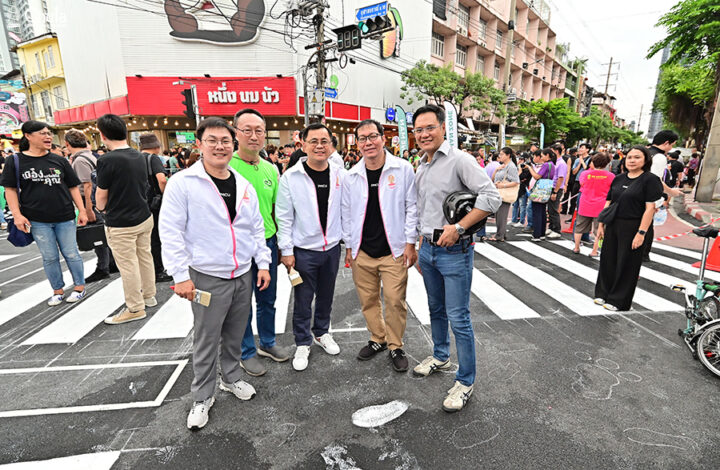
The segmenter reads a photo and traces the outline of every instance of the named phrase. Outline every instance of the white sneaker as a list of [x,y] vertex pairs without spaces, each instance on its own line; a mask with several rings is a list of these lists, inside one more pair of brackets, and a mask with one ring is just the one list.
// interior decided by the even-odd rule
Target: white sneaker
[[601,298],[596,298],[592,301],[597,305],[603,306],[605,304],[605,300]]
[[512,226],[518,228],[523,227],[523,224],[519,222],[515,222],[517,223],[513,223]]
[[432,356],[429,356],[425,359],[413,369],[413,374],[417,376],[427,376],[431,374],[437,370],[446,370],[451,368],[452,364],[449,359],[443,362],[437,359]]
[[615,312],[619,310],[616,306],[612,305],[613,304],[604,303],[603,306],[606,310]]
[[0,223],[0,230],[7,230],[8,226],[8,224],[4,222],[2,223]]
[[454,386],[449,390],[446,398],[443,403],[443,410],[447,412],[456,412],[461,410],[466,404],[473,392],[473,386],[466,386],[461,383],[456,381]]
[[154,307],[158,305],[158,303],[155,297],[155,296],[152,297],[144,299],[145,306],[148,307]]
[[310,346],[297,346],[295,354],[292,362],[293,368],[297,371],[302,371],[306,369],[308,365],[308,360],[310,352]]
[[552,231],[548,231],[545,236],[549,239],[557,239],[562,238],[562,235],[556,232]]
[[214,405],[214,397],[211,397],[203,401],[194,402],[187,419],[187,427],[191,430],[197,430],[202,428],[207,424],[209,417],[209,409]]
[[313,342],[323,348],[325,352],[331,355],[336,355],[340,353],[340,348],[329,333],[326,333],[318,338],[314,337]]
[[225,382],[221,380],[219,388],[224,391],[232,393],[238,398],[242,400],[250,400],[256,395],[256,391],[253,386],[244,381],[239,380],[234,383],[230,384]]
[[74,289],[66,300],[66,302],[71,303],[75,303],[83,299],[86,295],[86,289],[83,289],[83,291],[75,291]]
[[53,294],[51,298],[48,300],[47,304],[50,306],[56,306],[61,304],[64,298],[64,294]]

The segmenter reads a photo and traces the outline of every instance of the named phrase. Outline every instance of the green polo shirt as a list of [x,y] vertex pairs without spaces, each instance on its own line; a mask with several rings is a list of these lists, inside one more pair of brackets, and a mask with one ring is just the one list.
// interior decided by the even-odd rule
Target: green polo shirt
[[271,238],[277,231],[273,216],[273,208],[276,202],[279,182],[279,176],[275,165],[261,158],[257,165],[249,164],[242,160],[237,153],[234,153],[229,165],[248,181],[254,188],[257,193],[259,201],[259,209],[264,221],[266,239]]

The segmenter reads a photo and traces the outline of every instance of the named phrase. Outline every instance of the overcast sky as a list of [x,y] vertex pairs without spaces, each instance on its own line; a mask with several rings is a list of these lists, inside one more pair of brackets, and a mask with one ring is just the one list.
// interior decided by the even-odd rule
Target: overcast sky
[[551,28],[558,34],[557,43],[570,42],[569,58],[588,57],[589,70],[586,74],[592,87],[604,91],[610,57],[620,64],[611,70],[619,75],[610,76],[609,93],[617,98],[616,105],[619,117],[626,119],[628,123],[639,118],[642,104],[643,108],[640,129],[647,132],[660,61],[661,53],[649,60],[644,59],[651,45],[665,36],[665,30],[654,26],[660,16],[669,10],[679,0],[547,0],[552,7]]

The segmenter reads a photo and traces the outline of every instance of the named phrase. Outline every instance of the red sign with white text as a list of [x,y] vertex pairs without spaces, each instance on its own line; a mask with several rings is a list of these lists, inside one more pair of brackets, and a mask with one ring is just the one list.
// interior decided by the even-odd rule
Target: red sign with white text
[[126,77],[128,92],[129,114],[134,115],[161,115],[182,116],[184,110],[182,90],[189,88],[193,83],[196,87],[200,116],[231,116],[241,108],[253,108],[267,116],[296,116],[296,86],[294,77],[232,77],[218,78],[192,77],[182,78],[184,85],[172,85],[180,78],[168,77]]

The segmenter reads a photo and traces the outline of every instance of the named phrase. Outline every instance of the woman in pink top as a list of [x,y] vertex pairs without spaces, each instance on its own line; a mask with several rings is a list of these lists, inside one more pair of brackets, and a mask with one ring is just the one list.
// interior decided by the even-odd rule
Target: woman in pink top
[[[575,244],[574,253],[579,254],[582,234],[592,232],[596,235],[598,226],[597,217],[604,207],[608,193],[615,175],[611,172],[605,170],[610,161],[609,155],[605,152],[599,152],[592,157],[589,171],[584,171],[580,176],[580,190],[578,212],[575,222],[573,233]],[[596,236],[590,257],[597,257],[599,240]]]

